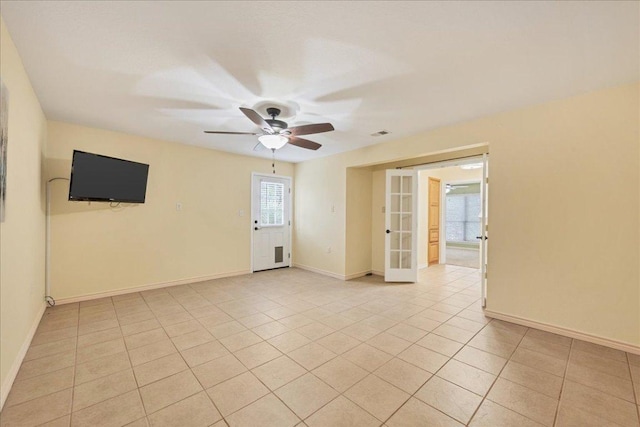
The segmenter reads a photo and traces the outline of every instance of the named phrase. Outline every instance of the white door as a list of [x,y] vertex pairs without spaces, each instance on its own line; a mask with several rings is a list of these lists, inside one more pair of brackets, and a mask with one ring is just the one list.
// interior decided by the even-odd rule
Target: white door
[[290,190],[291,182],[290,178],[265,175],[252,174],[252,183],[252,271],[258,271],[290,266]]
[[483,154],[483,176],[481,184],[481,211],[480,215],[481,223],[480,222],[481,230],[480,258],[481,270],[481,285],[482,307],[486,307],[487,283],[487,263],[488,253],[487,249],[488,243],[488,158],[487,154]]
[[385,282],[416,282],[418,273],[417,264],[417,192],[418,176],[416,171],[396,170],[386,170],[386,192],[385,225],[386,229],[385,244]]

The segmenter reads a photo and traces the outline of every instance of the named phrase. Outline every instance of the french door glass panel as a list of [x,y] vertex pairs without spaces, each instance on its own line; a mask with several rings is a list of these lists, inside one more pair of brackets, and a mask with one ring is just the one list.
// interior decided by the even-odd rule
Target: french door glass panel
[[385,280],[389,282],[417,282],[416,240],[417,236],[416,204],[417,200],[417,175],[415,171],[387,170],[386,175],[386,195],[385,224],[386,228],[385,249]]

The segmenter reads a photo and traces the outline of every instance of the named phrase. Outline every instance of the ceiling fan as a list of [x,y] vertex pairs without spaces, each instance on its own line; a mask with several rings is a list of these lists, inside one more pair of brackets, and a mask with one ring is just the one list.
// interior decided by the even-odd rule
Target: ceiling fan
[[333,131],[334,127],[330,123],[308,124],[289,128],[287,123],[281,120],[276,119],[281,113],[280,109],[273,107],[267,108],[267,112],[271,117],[271,119],[265,119],[252,109],[240,107],[240,109],[250,120],[262,129],[263,133],[243,132],[217,131],[204,131],[205,133],[214,134],[245,135],[260,135],[258,138],[259,142],[253,149],[257,151],[265,147],[274,151],[282,147],[288,143],[306,149],[317,150],[322,145],[306,139],[299,138],[300,135],[306,135]]

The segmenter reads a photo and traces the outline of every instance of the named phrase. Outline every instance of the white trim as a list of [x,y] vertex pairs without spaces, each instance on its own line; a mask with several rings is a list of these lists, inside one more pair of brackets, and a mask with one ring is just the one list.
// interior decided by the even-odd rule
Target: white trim
[[640,355],[640,346],[621,341],[595,335],[579,331],[574,329],[553,325],[524,318],[484,309],[484,314],[489,317],[521,325],[572,338],[608,347],[635,354]]
[[366,276],[373,273],[372,272],[371,270],[365,270],[367,271],[363,271],[355,273],[354,273],[347,275],[344,276],[344,280],[350,280]]
[[4,405],[17,375],[39,325],[47,306],[46,302],[43,302],[36,317],[20,349],[9,370],[5,379],[0,388],[0,411]]
[[288,176],[261,173],[257,172],[251,172],[250,195],[250,269],[250,273],[254,273],[254,265],[253,267],[254,256],[253,252],[254,248],[253,240],[254,222],[254,177],[258,176],[272,178],[284,179],[289,181],[289,204],[288,215],[289,237],[289,250],[288,254],[290,254],[288,267],[293,267],[293,245],[292,247],[293,237],[293,181],[292,177]]
[[191,278],[181,279],[140,286],[124,288],[110,291],[89,294],[65,298],[56,299],[56,304],[59,305],[84,301],[132,293],[186,284],[196,283],[211,280],[228,277],[250,274],[252,272],[248,270],[240,270],[242,271],[229,272]]
[[345,280],[345,276],[339,274],[324,270],[309,266],[296,263],[292,266],[298,268],[312,272],[331,277],[341,280]]
[[428,267],[428,264],[426,263],[422,263],[418,265],[418,269],[420,270],[424,269]]
[[309,266],[298,264],[294,264],[293,267],[298,268],[319,274],[327,276],[341,280],[346,281],[366,276],[371,274],[373,275],[384,276],[384,272],[368,270],[363,271],[354,273],[347,275],[342,275],[324,270]]
[[436,169],[449,167],[454,166],[459,166],[465,164],[470,164],[477,163],[481,162],[483,158],[483,154],[479,154],[471,157],[467,157],[458,159],[439,161],[434,162],[416,166],[412,167],[415,170],[419,170],[419,171],[431,169]]

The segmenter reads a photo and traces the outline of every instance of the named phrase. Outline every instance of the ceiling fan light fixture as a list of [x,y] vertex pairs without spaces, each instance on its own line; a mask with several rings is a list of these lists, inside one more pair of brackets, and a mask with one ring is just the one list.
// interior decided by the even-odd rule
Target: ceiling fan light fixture
[[266,148],[276,150],[281,148],[288,142],[288,138],[284,136],[280,135],[261,135],[258,139]]

